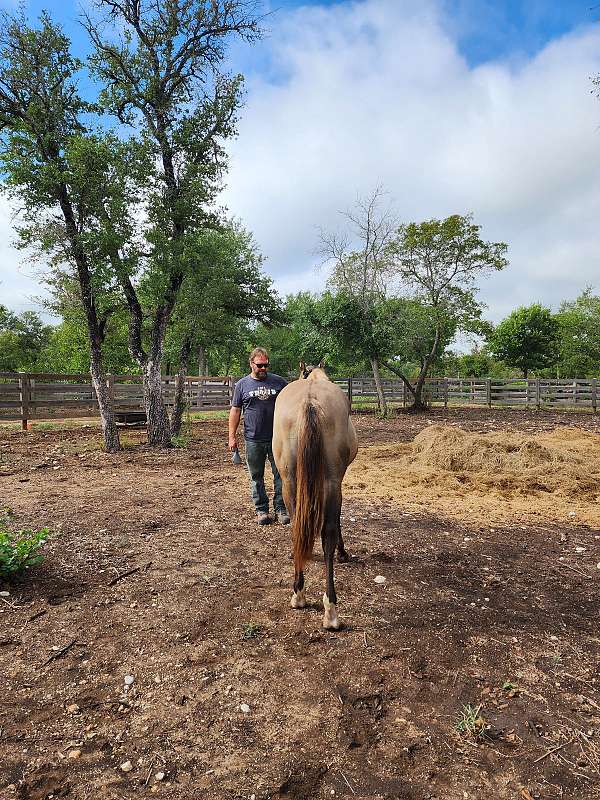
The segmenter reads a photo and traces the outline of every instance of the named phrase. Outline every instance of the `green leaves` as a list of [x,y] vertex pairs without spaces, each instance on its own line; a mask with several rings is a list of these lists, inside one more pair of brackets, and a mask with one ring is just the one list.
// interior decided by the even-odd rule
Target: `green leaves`
[[0,578],[9,579],[40,563],[44,557],[38,552],[48,539],[49,532],[47,528],[36,531],[26,529],[12,532],[6,529],[4,525],[0,522]]
[[537,370],[555,365],[558,358],[560,325],[549,309],[537,304],[518,308],[498,325],[490,341],[490,349],[495,356],[510,365],[521,369],[526,378],[530,370]]
[[574,301],[566,301],[562,303],[556,317],[560,326],[560,348],[558,366],[561,377],[595,377],[600,369],[600,297],[596,295],[588,288],[583,291]]

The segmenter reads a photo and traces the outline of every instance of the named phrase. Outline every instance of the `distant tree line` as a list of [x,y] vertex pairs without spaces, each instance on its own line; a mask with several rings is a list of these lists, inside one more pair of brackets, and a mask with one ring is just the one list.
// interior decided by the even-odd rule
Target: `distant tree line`
[[[369,359],[349,339],[349,331],[361,335],[362,320],[357,321],[343,299],[328,290],[320,294],[305,292],[289,295],[270,310],[273,321],[263,322],[228,313],[216,305],[198,324],[197,337],[190,347],[186,364],[188,374],[223,375],[243,375],[247,368],[247,353],[258,341],[270,350],[272,370],[285,376],[295,376],[299,358],[315,362],[324,358],[332,375],[338,377],[366,375],[372,371]],[[431,366],[430,374],[451,377],[488,377],[507,378],[524,376],[570,378],[600,377],[600,299],[588,287],[574,301],[564,301],[556,314],[538,303],[517,309],[495,327],[488,323],[486,335],[467,353],[454,353],[447,338]],[[89,372],[90,358],[84,321],[74,313],[68,314],[56,325],[45,324],[38,313],[31,311],[15,314],[0,305],[0,371]],[[421,372],[427,340],[427,322],[412,339],[406,326],[397,331],[398,342],[393,372],[384,364],[381,371],[384,378],[396,377],[401,370],[413,383]],[[127,346],[127,321],[125,313],[112,315],[103,345],[107,372],[118,374],[139,373],[139,365],[132,359]],[[184,333],[175,324],[168,333],[162,372],[173,374],[178,363],[178,354]],[[405,323],[408,317],[426,319],[425,309],[415,301],[405,300],[394,307],[399,323]],[[331,321],[345,316],[344,325],[332,327]]]

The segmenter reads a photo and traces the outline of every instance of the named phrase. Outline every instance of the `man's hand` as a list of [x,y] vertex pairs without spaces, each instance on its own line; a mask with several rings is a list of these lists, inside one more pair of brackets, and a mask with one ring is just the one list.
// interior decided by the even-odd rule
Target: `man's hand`
[[241,416],[241,408],[232,407],[229,414],[228,433],[228,445],[230,452],[237,448],[236,435]]

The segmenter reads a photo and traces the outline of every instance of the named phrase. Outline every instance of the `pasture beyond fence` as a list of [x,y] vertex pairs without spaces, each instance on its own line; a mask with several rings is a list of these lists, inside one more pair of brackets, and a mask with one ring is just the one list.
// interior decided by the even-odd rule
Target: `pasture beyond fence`
[[[530,379],[434,378],[427,381],[424,388],[424,397],[429,404],[470,404],[491,406],[560,407],[588,408],[597,413],[598,379]],[[14,373],[0,372],[0,422],[21,420],[25,428],[28,420],[98,415],[98,407],[90,376],[85,374]],[[192,412],[228,409],[237,377],[189,376],[185,380],[186,407]],[[107,385],[117,413],[123,419],[144,411],[142,379],[140,375],[107,375]],[[334,380],[346,392],[352,405],[358,407],[378,405],[378,398],[373,378],[352,378]],[[385,398],[392,404],[407,406],[411,401],[410,392],[401,380],[383,380]],[[172,406],[175,396],[175,376],[164,376],[162,380],[166,404]]]

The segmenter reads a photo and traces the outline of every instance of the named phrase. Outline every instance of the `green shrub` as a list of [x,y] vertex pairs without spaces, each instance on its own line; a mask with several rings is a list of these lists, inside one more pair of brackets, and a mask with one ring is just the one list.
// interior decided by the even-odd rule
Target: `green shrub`
[[23,572],[41,562],[45,557],[38,552],[47,540],[49,533],[47,528],[36,531],[26,529],[17,531],[9,531],[0,520],[0,578],[8,579]]

